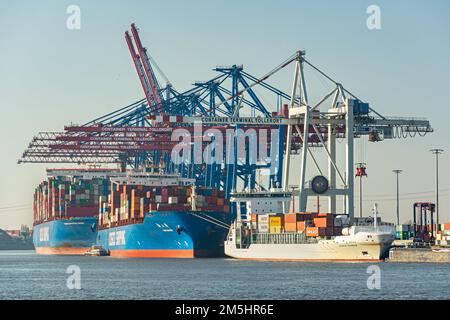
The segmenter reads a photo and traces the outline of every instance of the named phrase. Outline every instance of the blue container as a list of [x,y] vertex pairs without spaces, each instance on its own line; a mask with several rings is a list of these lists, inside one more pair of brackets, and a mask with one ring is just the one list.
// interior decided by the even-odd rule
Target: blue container
[[367,103],[362,102],[358,101],[359,102],[355,103],[353,112],[357,115],[364,115],[369,113],[369,104]]

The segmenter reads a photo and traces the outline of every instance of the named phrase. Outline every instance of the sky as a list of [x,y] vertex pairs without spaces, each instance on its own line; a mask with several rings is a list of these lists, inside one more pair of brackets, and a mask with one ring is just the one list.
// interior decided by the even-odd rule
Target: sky
[[[12,229],[24,224],[32,225],[32,194],[36,185],[45,178],[45,168],[58,166],[51,164],[16,164],[33,136],[41,131],[61,131],[65,124],[82,123],[142,98],[143,94],[122,34],[134,21],[140,29],[141,40],[178,90],[188,89],[194,81],[211,79],[215,74],[212,70],[217,65],[243,64],[246,71],[256,76],[263,75],[299,49],[306,50],[307,58],[385,116],[427,117],[435,131],[425,137],[391,140],[375,143],[358,143],[354,160],[367,162],[368,177],[364,181],[364,211],[368,212],[376,201],[384,220],[395,221],[395,178],[392,169],[403,169],[400,179],[400,196],[401,222],[411,220],[413,203],[417,201],[433,201],[435,184],[434,158],[429,149],[436,147],[446,150],[440,159],[440,207],[441,221],[450,221],[450,142],[450,89],[450,2],[445,0],[423,1],[357,1],[243,0],[155,1],[43,1],[0,1],[0,114],[2,121],[0,128],[1,159],[0,174],[0,228]],[[366,25],[368,5],[379,5],[381,16],[381,30],[369,30]],[[66,25],[68,5],[78,5],[81,10],[81,29],[69,30]],[[273,84],[289,93],[294,69],[288,68],[273,78]],[[312,74],[307,89],[315,96],[328,86]],[[294,168],[291,181],[295,183],[296,173]],[[267,103],[275,106],[268,96]]]

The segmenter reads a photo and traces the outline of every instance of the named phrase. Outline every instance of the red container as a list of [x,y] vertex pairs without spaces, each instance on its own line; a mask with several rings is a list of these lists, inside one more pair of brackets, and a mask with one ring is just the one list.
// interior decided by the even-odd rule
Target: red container
[[158,204],[157,206],[157,210],[160,211],[185,211],[186,208],[185,207],[183,204]]
[[70,217],[83,217],[96,216],[98,213],[98,207],[96,206],[82,207],[77,206],[75,207],[67,207],[67,215]]

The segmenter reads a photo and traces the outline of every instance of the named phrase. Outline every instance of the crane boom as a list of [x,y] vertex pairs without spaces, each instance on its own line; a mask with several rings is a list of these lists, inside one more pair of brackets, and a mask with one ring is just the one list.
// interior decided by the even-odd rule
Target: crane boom
[[138,55],[137,54],[135,50],[130,36],[127,30],[125,33],[125,38],[133,61],[140,80],[142,86],[147,100],[149,105],[153,105],[154,103],[147,78],[146,78],[144,69]]
[[134,23],[131,26],[131,31],[140,57],[151,89],[155,103],[158,105],[162,103],[162,98],[160,94],[160,88],[153,70],[151,66],[149,58],[147,54],[147,50],[143,47],[136,27]]

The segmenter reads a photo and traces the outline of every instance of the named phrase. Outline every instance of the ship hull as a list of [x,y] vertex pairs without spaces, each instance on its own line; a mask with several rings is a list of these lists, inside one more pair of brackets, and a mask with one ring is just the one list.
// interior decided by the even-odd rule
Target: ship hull
[[381,246],[375,245],[342,245],[334,244],[330,245],[316,244],[266,245],[254,244],[248,249],[238,249],[226,246],[225,251],[226,255],[237,259],[260,260],[289,261],[333,262],[371,262],[382,261],[384,255],[381,253],[386,250]]
[[247,248],[238,248],[233,241],[226,241],[225,246],[225,252],[227,256],[238,259],[257,260],[291,261],[320,262],[373,262],[382,261],[387,255],[393,239],[391,235],[380,235],[377,243],[364,243],[360,242],[338,243],[333,240],[321,240],[315,243],[279,244],[252,244]]
[[187,212],[170,211],[166,212],[146,213],[143,223],[131,224],[125,225],[99,230],[97,244],[109,251],[112,257],[125,258],[185,258],[208,257],[219,257],[224,256],[224,242],[227,233],[226,229],[203,219],[197,216],[206,215],[223,221],[223,213],[203,213],[195,212],[195,216]]
[[40,254],[57,255],[83,255],[95,243],[97,236],[97,217],[79,217],[70,219],[56,220],[41,223],[34,226],[33,233],[33,242],[35,247],[36,253]]

